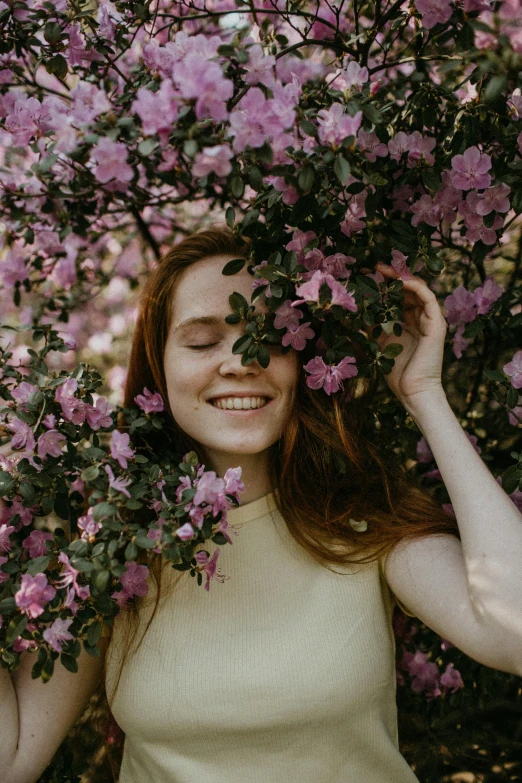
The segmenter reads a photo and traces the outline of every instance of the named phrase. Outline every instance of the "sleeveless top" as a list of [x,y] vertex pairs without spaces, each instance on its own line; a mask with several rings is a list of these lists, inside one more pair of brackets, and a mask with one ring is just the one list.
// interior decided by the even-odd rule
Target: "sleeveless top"
[[[273,492],[227,513],[232,543],[220,547],[217,570],[224,581],[211,580],[209,592],[186,572],[180,574],[169,567],[164,571],[178,580],[173,593],[163,598],[137,652],[125,662],[115,699],[111,694],[119,669],[119,657],[126,644],[120,621],[116,621],[107,655],[106,688],[113,715],[126,735],[119,783],[260,783],[362,783],[419,783],[398,748],[394,635],[391,624],[394,599],[384,579],[380,562],[357,567],[332,565],[337,574],[321,565],[291,537],[275,504]],[[152,597],[152,585],[139,614],[142,629],[149,616]],[[217,545],[210,541],[203,547],[212,555]]]

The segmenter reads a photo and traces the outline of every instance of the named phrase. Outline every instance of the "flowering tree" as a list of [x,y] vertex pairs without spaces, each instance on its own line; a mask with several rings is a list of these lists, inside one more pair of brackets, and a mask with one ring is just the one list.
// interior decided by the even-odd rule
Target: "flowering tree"
[[[516,504],[522,506],[522,452],[517,450],[517,430],[522,420],[521,280],[522,144],[522,18],[519,0],[424,0],[368,3],[217,0],[85,3],[81,0],[0,0],[0,309],[3,325],[0,359],[1,436],[6,445],[0,466],[1,666],[16,668],[21,650],[38,649],[34,675],[49,678],[56,660],[74,671],[81,644],[95,656],[102,622],[111,622],[128,599],[144,593],[148,552],[158,552],[199,578],[217,578],[216,562],[194,548],[208,539],[226,545],[226,510],[239,502],[240,473],[218,478],[188,454],[180,465],[168,454],[136,449],[135,435],[142,441],[162,427],[162,399],[146,389],[135,399],[140,411],[116,409],[133,306],[132,293],[155,260],[183,234],[221,220],[253,241],[250,259],[230,261],[224,271],[232,276],[247,263],[253,273],[253,302],[233,294],[229,323],[246,322],[245,334],[234,346],[244,362],[268,366],[270,343],[304,352],[308,385],[320,394],[336,394],[346,378],[389,373],[402,346],[390,341],[381,352],[376,341],[382,333],[401,336],[402,280],[421,275],[444,305],[448,328],[444,386],[468,436]],[[478,696],[470,685],[482,677],[485,698],[492,686],[510,688],[513,678],[481,668],[425,628],[397,621],[399,683],[410,706],[421,698],[431,721],[447,703],[476,709]],[[383,442],[453,511],[430,451],[410,417],[384,386],[373,416]],[[375,267],[380,260],[390,264],[400,277],[390,283]],[[257,317],[251,304],[265,296],[269,314]],[[155,521],[138,521],[143,510],[155,512]]]

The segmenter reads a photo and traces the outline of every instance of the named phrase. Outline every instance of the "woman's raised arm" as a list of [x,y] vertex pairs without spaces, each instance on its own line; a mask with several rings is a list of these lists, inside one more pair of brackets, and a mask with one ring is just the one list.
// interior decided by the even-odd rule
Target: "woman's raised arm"
[[31,678],[31,671],[35,657],[30,653],[24,653],[19,669],[11,675],[4,669],[0,669],[0,778],[3,783],[35,783],[51,761],[61,743],[84,711],[92,694],[100,684],[103,676],[105,655],[109,640],[104,638],[100,642],[101,655],[96,659],[83,650],[78,659],[78,673],[71,673],[58,663],[51,679],[46,683]]

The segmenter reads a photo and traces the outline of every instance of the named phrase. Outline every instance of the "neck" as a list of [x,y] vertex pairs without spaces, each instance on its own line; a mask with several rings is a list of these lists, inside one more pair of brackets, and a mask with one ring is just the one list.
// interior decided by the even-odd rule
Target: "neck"
[[219,477],[223,477],[228,468],[242,467],[241,479],[246,487],[239,495],[240,504],[245,505],[256,500],[272,491],[269,473],[270,449],[260,454],[213,454],[206,464],[209,469],[214,470]]

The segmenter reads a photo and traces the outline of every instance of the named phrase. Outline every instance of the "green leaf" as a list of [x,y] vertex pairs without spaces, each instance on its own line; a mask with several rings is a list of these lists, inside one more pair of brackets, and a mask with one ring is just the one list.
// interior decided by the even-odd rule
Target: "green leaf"
[[100,472],[100,467],[96,465],[92,465],[87,468],[81,473],[81,479],[88,482],[95,480],[98,476]]
[[8,472],[4,471],[0,471],[0,495],[5,495],[9,493],[14,486],[15,483],[11,476]]
[[0,615],[4,616],[17,609],[16,604],[14,597],[9,597],[0,601]]
[[304,134],[311,137],[318,138],[318,128],[309,120],[306,119],[301,122],[300,127]]
[[109,582],[110,574],[108,570],[104,569],[97,572],[94,577],[94,584],[96,588],[99,592],[103,592],[106,588]]
[[18,615],[12,619],[7,628],[6,633],[6,640],[9,644],[13,642],[25,629],[30,618],[26,615]]
[[348,180],[350,175],[350,166],[348,162],[342,155],[338,155],[335,160],[334,165],[334,171],[337,177],[341,184],[345,184]]
[[233,292],[229,297],[229,303],[233,311],[237,313],[239,311],[244,310],[244,311],[248,310],[249,305],[245,298],[241,294],[237,292]]
[[510,386],[507,393],[506,400],[507,404],[509,408],[515,408],[518,402],[518,397],[519,395],[518,390],[511,386]]
[[76,659],[66,653],[62,653],[60,657],[61,662],[64,667],[69,671],[73,673],[78,673],[78,664]]
[[135,560],[138,555],[139,550],[137,545],[135,541],[130,541],[125,550],[124,556],[126,560],[130,561]]
[[145,139],[139,143],[138,148],[138,152],[145,157],[149,156],[157,149],[158,145],[157,141],[153,139]]
[[230,183],[230,188],[233,195],[237,199],[241,198],[244,192],[244,184],[243,179],[239,176],[234,176]]
[[117,507],[111,503],[103,502],[94,506],[92,510],[93,518],[96,522],[100,522],[104,518],[112,516],[117,511]]
[[382,356],[389,358],[394,358],[398,356],[402,353],[403,349],[403,345],[398,343],[391,343],[386,346],[382,352]]
[[91,646],[96,645],[100,637],[102,629],[102,624],[98,621],[94,621],[96,622],[91,623],[88,629],[87,638],[87,643]]
[[244,335],[238,339],[234,344],[232,348],[232,354],[238,354],[243,353],[251,344],[253,338],[249,335]]
[[315,172],[313,167],[309,165],[305,165],[299,173],[298,178],[298,184],[301,190],[306,192],[311,190],[315,180]]
[[30,575],[34,576],[45,571],[49,564],[52,557],[45,555],[34,559],[31,561],[27,569],[27,571]]
[[239,315],[238,315],[234,313],[225,317],[224,321],[228,324],[234,325],[240,323],[241,319]]
[[257,358],[258,362],[265,370],[269,366],[270,360],[270,353],[267,347],[263,345],[258,345]]
[[233,228],[235,221],[235,211],[233,207],[229,206],[226,211],[225,216],[226,223],[229,228]]
[[244,268],[246,261],[246,259],[238,258],[232,260],[225,264],[222,270],[222,274],[227,276],[231,276],[236,274]]
[[487,379],[495,381],[502,382],[506,380],[506,375],[502,371],[498,370],[484,370],[484,374]]

